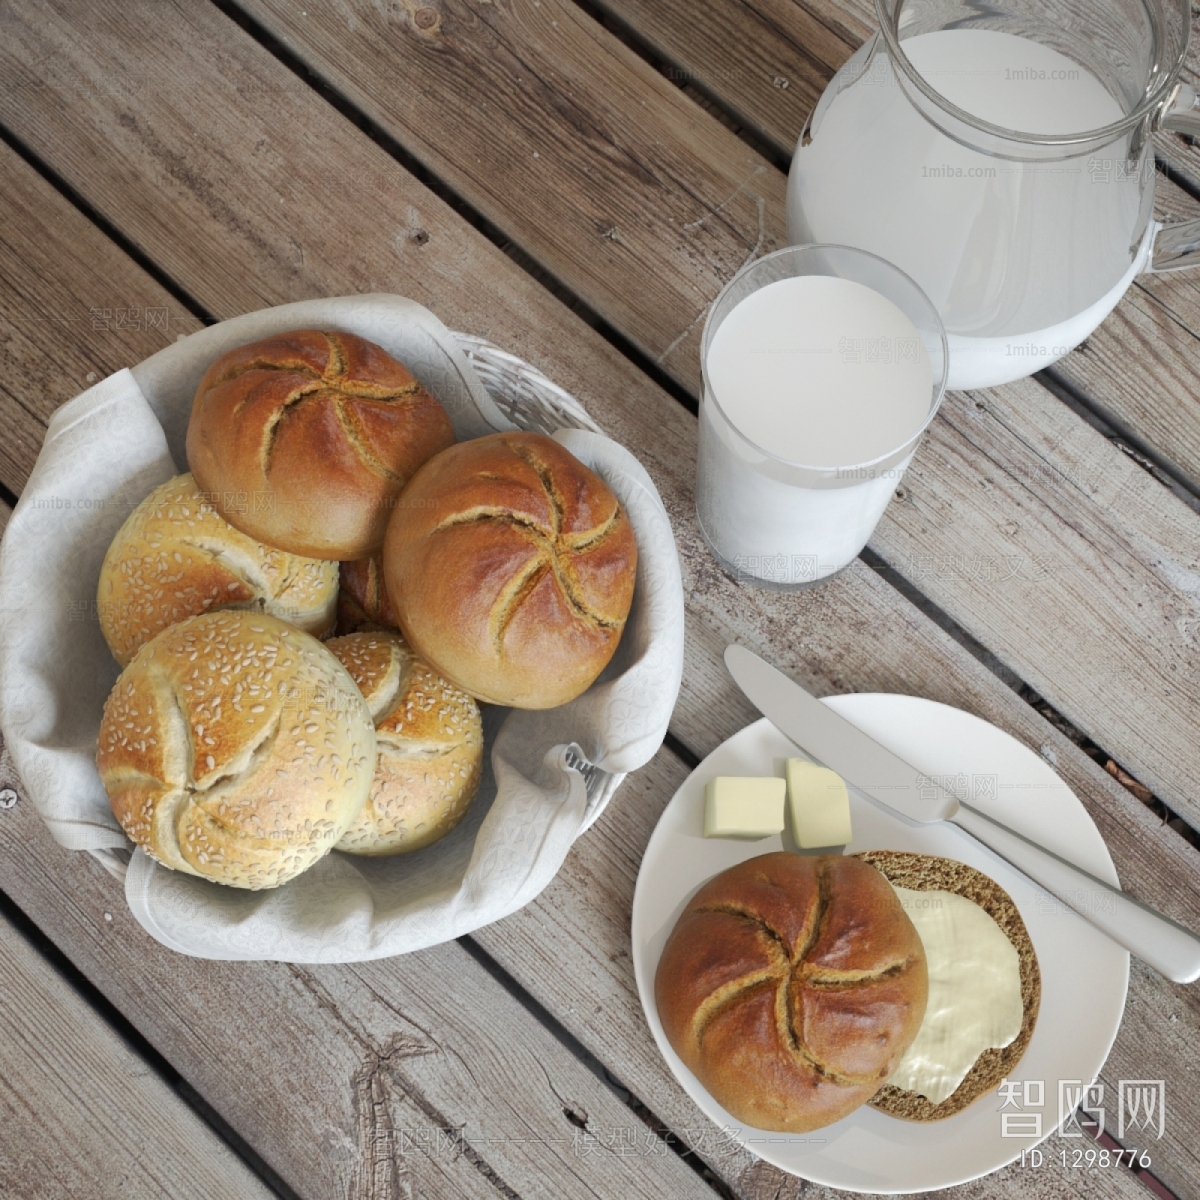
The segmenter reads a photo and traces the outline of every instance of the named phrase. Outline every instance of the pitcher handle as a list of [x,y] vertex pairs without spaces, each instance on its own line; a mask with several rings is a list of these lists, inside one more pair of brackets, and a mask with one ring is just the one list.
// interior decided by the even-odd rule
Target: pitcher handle
[[[1200,265],[1200,218],[1161,226],[1154,238],[1147,270],[1151,273],[1162,273]],[[1200,98],[1190,85],[1179,81],[1166,99],[1154,123],[1154,128],[1200,137]]]

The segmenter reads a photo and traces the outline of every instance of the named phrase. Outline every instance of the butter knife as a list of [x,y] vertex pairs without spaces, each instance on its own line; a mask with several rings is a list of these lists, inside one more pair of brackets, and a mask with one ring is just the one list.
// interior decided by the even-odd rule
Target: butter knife
[[[1189,983],[1200,977],[1200,938],[1189,930],[966,803],[884,747],[747,648],[734,644],[725,649],[725,662],[735,682],[755,706],[790,740],[885,808],[919,823],[949,821],[962,829],[1132,953],[1174,982]],[[1102,904],[1080,903],[1087,896],[1101,898]]]

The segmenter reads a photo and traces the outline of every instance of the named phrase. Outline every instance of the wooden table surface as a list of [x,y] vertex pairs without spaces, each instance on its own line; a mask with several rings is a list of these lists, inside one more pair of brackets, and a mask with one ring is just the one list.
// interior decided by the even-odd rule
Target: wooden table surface
[[[399,959],[338,967],[206,962],[174,955],[150,939],[127,912],[120,885],[91,858],[54,845],[5,758],[0,767],[0,1194],[17,1198],[267,1197],[334,1199],[832,1196],[767,1166],[712,1126],[677,1085],[654,1047],[637,999],[630,956],[630,904],[640,857],[660,812],[696,760],[756,715],[727,679],[719,652],[736,638],[822,694],[882,690],[927,696],[980,714],[1042,754],[1081,798],[1108,842],[1125,890],[1200,929],[1200,388],[1200,273],[1141,278],[1087,344],[1033,380],[948,398],[866,552],[839,579],[789,596],[739,586],[717,570],[698,536],[693,507],[699,329],[716,292],[747,259],[785,243],[785,169],[802,120],[831,75],[875,25],[864,0],[6,0],[0,3],[0,523],[22,493],[53,410],[95,381],[207,323],[288,300],[371,291],[400,292],[534,363],[579,398],[603,428],[638,454],[663,494],[679,544],[687,597],[686,675],[666,746],[626,783],[546,891],[523,911],[459,941]],[[1148,1171],[1010,1168],[947,1196],[1200,1197],[1200,991],[1168,984],[1134,960],[1124,1024],[1100,1079],[1114,1098],[1121,1079],[1164,1079],[1168,1113]],[[1170,219],[1200,212],[1200,148],[1162,136],[1157,206]]]

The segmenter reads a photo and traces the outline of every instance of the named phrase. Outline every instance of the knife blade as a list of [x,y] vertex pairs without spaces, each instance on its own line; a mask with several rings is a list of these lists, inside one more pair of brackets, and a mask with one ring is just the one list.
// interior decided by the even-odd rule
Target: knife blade
[[750,701],[789,738],[869,796],[913,820],[924,823],[954,817],[960,806],[959,799],[932,780],[923,779],[909,764],[861,732],[856,726],[821,702],[781,672],[741,645],[730,645],[725,652],[725,661],[732,677]]
[[1174,982],[1189,983],[1200,977],[1200,939],[1189,930],[961,800],[884,747],[747,648],[733,644],[725,650],[725,662],[734,680],[752,703],[791,741],[885,808],[920,823],[949,820],[1124,947]]

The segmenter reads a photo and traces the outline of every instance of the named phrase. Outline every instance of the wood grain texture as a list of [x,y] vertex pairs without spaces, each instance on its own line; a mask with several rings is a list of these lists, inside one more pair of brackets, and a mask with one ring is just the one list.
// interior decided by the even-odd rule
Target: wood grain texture
[[[941,436],[923,444],[902,486],[897,519],[882,526],[872,544],[884,557],[967,628],[1081,727],[1086,728],[1139,778],[1200,825],[1200,803],[1170,779],[1166,756],[1192,758],[1185,731],[1200,679],[1200,592],[1200,520],[1151,476],[1038,384],[1028,380],[986,392],[950,394],[944,403]],[[1178,714],[1156,732],[1143,719],[1151,713]],[[1101,614],[1114,597],[1121,616]],[[1040,518],[1052,510],[1053,524]]]
[[868,34],[848,35],[843,23],[859,24],[848,4],[820,4],[813,11],[790,0],[703,0],[690,6],[690,18],[683,23],[675,0],[600,0],[598,7],[662,54],[670,65],[666,77],[678,85],[689,84],[718,99],[749,127],[785,153],[784,142],[794,143],[808,115],[833,74]]
[[[405,7],[383,10],[359,0],[310,12],[291,0],[252,0],[242,6],[519,246],[693,392],[699,376],[699,340],[707,305],[743,263],[786,242],[783,175],[569,0],[506,0],[503,4],[440,0],[426,6],[429,26],[423,29]],[[399,62],[409,87],[390,86]]]
[[[2,146],[3,170],[0,174],[0,201],[6,218],[0,224],[0,259],[5,280],[0,319],[0,482],[19,494],[42,441],[40,432],[55,408],[117,369],[143,359],[177,338],[200,328],[200,322],[144,271],[129,272],[129,258],[108,239],[97,236],[93,225],[11,150]],[[66,275],[74,281],[71,295],[66,295],[56,281]]]
[[[242,85],[264,110],[258,123],[249,103],[222,129],[232,157],[246,149],[248,176],[232,169],[224,176],[197,150],[190,171],[217,178],[239,213],[239,225],[229,230],[192,199],[187,181],[153,190],[154,205],[170,208],[188,238],[162,238],[153,252],[175,277],[220,315],[307,295],[396,285],[397,271],[410,294],[429,299],[450,322],[485,334],[535,361],[578,395],[614,434],[637,449],[665,495],[684,552],[693,657],[689,660],[690,724],[678,726],[684,736],[716,736],[723,723],[746,719],[723,678],[718,652],[731,633],[753,643],[823,693],[857,687],[920,692],[985,709],[1030,744],[1057,755],[1051,728],[873,574],[858,565],[842,580],[803,599],[747,593],[716,572],[699,543],[691,513],[690,466],[694,452],[694,422],[623,360],[400,171],[300,90],[293,95],[287,73],[270,74],[250,47],[221,41],[206,56],[203,40],[177,39],[195,48],[192,58],[219,60],[222,70],[252,81],[261,69],[277,91]],[[1188,857],[1130,798],[1078,753],[1064,747],[1059,769],[1082,776],[1084,797],[1103,824],[1124,878],[1147,899],[1170,898],[1176,878],[1186,881],[1173,898],[1179,916],[1200,913],[1200,899],[1186,888]],[[281,234],[275,208],[283,181],[333,169],[349,178],[374,178],[389,207],[366,214],[356,197],[330,193],[319,208],[312,197],[289,214],[288,233],[306,247],[303,276],[277,264]],[[259,141],[288,135],[280,111],[302,120],[306,136],[285,147],[277,173],[261,178],[263,154],[248,153]],[[603,966],[576,954],[558,959],[563,991],[577,995],[574,971],[589,979],[603,977]],[[647,1067],[643,1045],[630,1045],[621,1061],[606,1059],[618,1073]],[[731,1176],[766,1190],[772,1177],[749,1165]],[[593,899],[586,896],[570,923],[588,929]],[[185,122],[177,127],[177,143],[198,142],[207,125],[202,121],[192,138]],[[554,1010],[569,1023],[581,1006],[566,1001]],[[60,902],[57,891],[38,901],[52,916]],[[395,221],[428,235],[399,237]],[[619,930],[624,919],[616,909],[603,919]],[[150,93],[138,110],[143,116],[156,106]],[[337,145],[349,145],[353,154],[337,159]],[[97,165],[99,187],[113,186]],[[245,261],[257,245],[259,257]]]
[[4,915],[0,914],[0,1011],[3,1015],[3,1035],[0,1039],[0,1189],[14,1200],[225,1200],[234,1195],[249,1200],[267,1200],[271,1193],[56,971]]
[[[86,855],[64,851],[52,843],[31,804],[23,799],[0,813],[0,885],[301,1197],[398,1200],[409,1195],[497,1197],[696,1197],[709,1193],[691,1170],[662,1146],[655,1154],[647,1130],[623,1104],[456,943],[397,959],[354,967],[305,967],[263,963],[216,963],[178,956],[150,939],[129,915],[120,886]],[[632,1128],[640,1142],[637,1159],[625,1158],[610,1140],[584,1146],[576,1113],[604,1129]],[[9,766],[0,769],[5,787],[14,779]]]
[[[1200,487],[1200,405],[1197,401],[1200,370],[1200,279],[1193,270],[1167,274],[1140,276],[1115,311],[1084,345],[1055,365],[1052,374],[1089,396],[1114,425],[1151,449],[1195,487]],[[1156,204],[1165,220],[1200,219],[1200,203],[1161,176],[1156,187]]]

